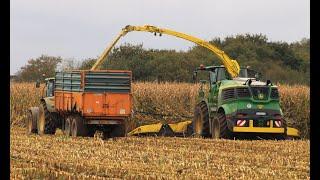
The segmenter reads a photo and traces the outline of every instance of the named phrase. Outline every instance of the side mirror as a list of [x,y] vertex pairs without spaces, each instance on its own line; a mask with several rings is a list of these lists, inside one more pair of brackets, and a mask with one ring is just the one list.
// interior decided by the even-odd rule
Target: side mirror
[[37,81],[36,84],[36,88],[39,88],[40,86],[40,81]]
[[193,76],[192,78],[194,83],[196,82],[197,73],[198,72],[194,71]]

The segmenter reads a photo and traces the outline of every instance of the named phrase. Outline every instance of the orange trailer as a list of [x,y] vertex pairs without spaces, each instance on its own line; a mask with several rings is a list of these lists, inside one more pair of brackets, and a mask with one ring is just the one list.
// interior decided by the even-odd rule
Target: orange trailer
[[71,71],[56,72],[55,78],[50,79],[47,83],[47,88],[46,97],[42,99],[42,106],[43,121],[40,120],[38,131],[48,134],[54,132],[56,128],[60,128],[67,134],[74,136],[92,136],[96,130],[100,130],[107,136],[125,136],[126,132],[126,121],[131,116],[132,108],[132,97],[131,90],[132,72],[130,71],[116,70],[75,70]]

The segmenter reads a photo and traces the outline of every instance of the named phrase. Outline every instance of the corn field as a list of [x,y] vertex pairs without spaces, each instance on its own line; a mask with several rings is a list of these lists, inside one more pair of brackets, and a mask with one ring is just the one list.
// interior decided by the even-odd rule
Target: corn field
[[[135,115],[133,119],[131,120],[129,130],[141,125],[157,122],[175,122],[192,119],[196,96],[198,95],[199,84],[177,83],[164,83],[160,84],[154,83],[140,83],[132,83],[132,90]],[[309,138],[310,126],[310,89],[306,86],[298,86],[279,85],[280,98],[280,102],[285,118],[290,126],[300,130],[302,138]],[[18,126],[23,127],[26,116],[27,109],[32,106],[38,106],[42,88],[36,89],[34,84],[30,83],[12,83],[10,86],[10,108],[11,126]]]

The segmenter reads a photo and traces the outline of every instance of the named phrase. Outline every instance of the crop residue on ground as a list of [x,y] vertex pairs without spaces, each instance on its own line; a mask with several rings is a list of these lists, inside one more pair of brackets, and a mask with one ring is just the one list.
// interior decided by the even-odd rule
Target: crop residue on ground
[[15,178],[19,179],[24,178],[68,178],[77,179],[81,178],[90,179],[119,178],[132,179],[196,179],[271,179],[309,179],[310,151],[309,146],[311,142],[302,140],[294,141],[270,141],[264,140],[254,141],[220,140],[191,138],[135,137],[130,137],[106,140],[91,138],[75,138],[67,137],[61,134],[53,136],[47,135],[43,136],[33,135],[27,136],[23,128],[15,127],[11,129],[10,141],[10,154],[11,178]]

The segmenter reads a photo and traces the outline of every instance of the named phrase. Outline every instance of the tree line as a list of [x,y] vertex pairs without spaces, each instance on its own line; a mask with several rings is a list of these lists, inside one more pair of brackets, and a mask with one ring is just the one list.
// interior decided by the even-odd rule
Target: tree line
[[[270,42],[265,35],[257,34],[247,34],[243,35],[230,36],[223,39],[217,38],[208,41],[228,54],[230,58],[237,60],[241,66],[248,66],[264,75],[261,78],[270,80],[276,83],[299,84],[309,85],[310,81],[310,39],[305,38],[299,41],[291,43],[283,42]],[[216,55],[207,49],[197,45],[190,48],[186,51],[147,49],[143,47],[143,44],[136,45],[128,44],[124,44],[114,48],[109,55],[108,60],[102,64],[101,69],[112,69],[131,70],[133,73],[133,81],[164,81],[187,82],[192,82],[192,74],[196,67],[202,64],[206,66],[213,65],[221,65],[221,62]],[[16,77],[16,81],[33,81],[54,76],[55,71],[71,69],[90,69],[96,60],[96,58],[83,59],[79,61],[46,55],[42,55],[35,59],[30,59],[26,65],[17,72]]]

